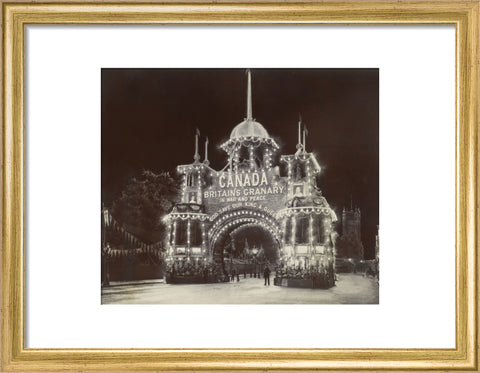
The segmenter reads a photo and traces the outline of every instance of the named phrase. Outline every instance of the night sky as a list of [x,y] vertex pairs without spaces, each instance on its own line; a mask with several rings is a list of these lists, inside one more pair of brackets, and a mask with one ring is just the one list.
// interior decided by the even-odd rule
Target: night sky
[[[226,165],[227,155],[217,147],[229,137],[231,130],[246,117],[246,69],[102,69],[101,83],[102,127],[102,201],[107,207],[118,197],[128,178],[139,175],[145,169],[155,172],[168,171],[173,174],[177,165],[193,162],[195,128],[200,129],[202,160],[205,135],[209,138],[209,158],[211,167],[218,170]],[[340,219],[343,206],[350,206],[352,197],[354,206],[360,207],[362,214],[362,238],[366,258],[374,257],[374,244],[379,211],[379,69],[252,69],[253,117],[262,124],[280,146],[279,154],[294,154],[296,149],[299,112],[308,129],[307,150],[315,152],[322,169],[318,184],[330,205]],[[341,226],[336,230],[341,233]]]

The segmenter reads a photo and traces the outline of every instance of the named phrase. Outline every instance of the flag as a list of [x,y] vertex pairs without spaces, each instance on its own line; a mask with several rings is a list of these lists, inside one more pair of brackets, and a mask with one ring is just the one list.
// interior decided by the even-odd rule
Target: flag
[[308,130],[306,125],[304,125],[304,131],[307,136],[308,136]]
[[200,137],[200,132],[198,128],[196,128],[196,136]]

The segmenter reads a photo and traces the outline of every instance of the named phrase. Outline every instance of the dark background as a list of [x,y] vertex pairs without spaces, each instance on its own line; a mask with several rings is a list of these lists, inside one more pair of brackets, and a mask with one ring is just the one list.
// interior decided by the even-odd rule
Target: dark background
[[[226,165],[226,154],[217,147],[229,137],[231,130],[246,117],[246,69],[102,69],[101,83],[102,147],[102,201],[107,207],[118,197],[129,177],[139,176],[143,168],[154,172],[169,171],[174,174],[177,165],[193,162],[195,128],[199,128],[202,136],[200,148],[203,160],[205,135],[209,138],[209,158],[211,167],[218,170]],[[376,229],[379,219],[379,69],[252,69],[253,117],[262,124],[280,146],[279,154],[292,154],[296,151],[298,118],[300,113],[308,129],[307,150],[315,152],[322,169],[318,183],[328,201],[339,217],[344,206],[358,206],[362,213],[362,238],[366,258],[373,258]],[[341,234],[341,225],[336,229]]]

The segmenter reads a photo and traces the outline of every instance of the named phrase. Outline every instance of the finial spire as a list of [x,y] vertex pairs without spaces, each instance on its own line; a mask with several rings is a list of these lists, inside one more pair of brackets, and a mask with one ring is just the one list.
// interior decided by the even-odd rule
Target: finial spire
[[306,151],[306,136],[308,136],[308,131],[306,126],[304,124],[303,135],[303,149],[305,153]]
[[251,74],[250,69],[247,69],[247,115],[247,120],[252,120],[252,101],[251,82]]
[[195,162],[199,162],[200,158],[200,156],[198,152],[198,141],[200,136],[200,132],[198,128],[196,128],[195,141],[195,151],[194,158]]
[[208,160],[208,146],[209,142],[208,137],[206,137],[205,146],[205,157],[204,164],[205,162],[208,166],[209,161]]
[[298,130],[298,140],[297,149],[303,148],[302,147],[302,137],[301,133],[302,121],[301,115],[299,112]]

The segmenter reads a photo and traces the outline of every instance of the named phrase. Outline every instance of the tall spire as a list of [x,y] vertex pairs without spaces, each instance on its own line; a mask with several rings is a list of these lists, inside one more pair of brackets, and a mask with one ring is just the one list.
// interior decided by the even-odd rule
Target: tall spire
[[306,126],[304,124],[303,135],[303,149],[305,153],[306,151],[306,136],[308,136],[308,131]]
[[302,147],[302,137],[301,133],[302,121],[301,115],[299,112],[298,130],[298,140],[297,149],[301,149]]
[[208,165],[209,164],[208,157],[208,146],[209,142],[208,137],[206,137],[205,146],[205,158],[204,163]]
[[250,120],[252,120],[252,101],[251,82],[251,74],[250,69],[247,69],[247,118],[245,119]]
[[200,132],[198,128],[196,128],[195,139],[195,148],[194,161],[199,163],[200,157],[198,150],[198,141],[200,136]]

